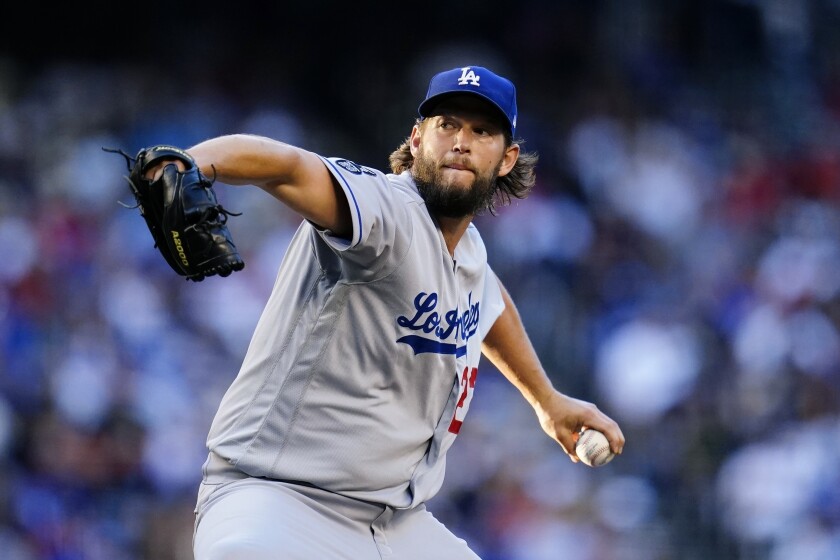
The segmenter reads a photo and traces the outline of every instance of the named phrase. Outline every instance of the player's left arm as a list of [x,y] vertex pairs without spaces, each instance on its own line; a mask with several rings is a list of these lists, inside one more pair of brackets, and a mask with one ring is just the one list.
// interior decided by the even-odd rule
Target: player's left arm
[[[349,204],[343,191],[319,155],[307,150],[274,139],[252,134],[229,134],[202,141],[186,150],[195,163],[207,177],[233,186],[252,185],[259,187],[320,228],[327,229],[337,236],[348,238],[352,233],[352,223]],[[148,178],[156,180],[169,162],[174,163],[180,171],[184,171],[184,163],[177,160],[162,160],[159,164],[146,170]]]
[[573,461],[578,461],[575,451],[575,443],[582,427],[592,428],[604,433],[609,441],[612,451],[619,455],[626,441],[618,424],[601,411],[594,404],[567,396],[556,389],[547,375],[526,332],[520,316],[508,292],[503,285],[499,282],[505,306],[504,310],[489,331],[483,342],[482,352],[521,393],[534,409],[544,431],[559,443]]

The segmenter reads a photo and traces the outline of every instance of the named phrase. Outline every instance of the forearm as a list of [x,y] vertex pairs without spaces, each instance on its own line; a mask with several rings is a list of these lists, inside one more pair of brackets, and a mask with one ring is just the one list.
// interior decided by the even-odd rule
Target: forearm
[[559,443],[575,462],[574,444],[581,429],[585,427],[597,429],[606,435],[615,453],[620,453],[624,444],[624,438],[618,425],[593,404],[568,396],[555,389],[544,369],[527,335],[517,310],[506,289],[500,283],[505,309],[489,331],[483,342],[482,352],[518,390],[533,407],[544,431]]
[[306,150],[264,137],[244,134],[236,134],[209,139],[186,150],[194,159],[204,175],[230,185],[254,185],[260,187],[311,222],[340,236],[349,236],[352,229],[349,207],[344,193],[334,180],[319,156]]
[[236,185],[252,184],[264,188],[271,185],[294,184],[296,176],[301,165],[302,150],[290,145],[264,137],[244,134],[235,134],[215,138],[199,143],[187,150],[204,174],[227,184]]

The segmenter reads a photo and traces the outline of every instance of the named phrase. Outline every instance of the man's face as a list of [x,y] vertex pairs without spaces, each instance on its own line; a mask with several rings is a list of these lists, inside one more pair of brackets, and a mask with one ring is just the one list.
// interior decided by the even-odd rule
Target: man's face
[[412,172],[420,192],[430,210],[439,216],[460,217],[471,215],[488,206],[496,190],[496,177],[509,172],[518,153],[518,146],[512,160],[505,145],[503,122],[490,108],[487,103],[473,96],[459,96],[442,101],[434,112],[412,131],[411,148],[414,159]]

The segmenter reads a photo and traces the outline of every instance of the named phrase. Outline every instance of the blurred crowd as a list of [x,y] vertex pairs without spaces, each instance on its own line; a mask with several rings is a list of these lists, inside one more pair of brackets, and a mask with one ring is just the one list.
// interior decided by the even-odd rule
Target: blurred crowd
[[[408,134],[430,74],[474,61],[511,76],[518,85],[523,149],[539,152],[538,183],[531,197],[477,218],[493,267],[512,292],[534,343],[558,389],[595,403],[620,423],[628,440],[624,455],[598,470],[573,464],[541,430],[529,406],[488,362],[482,366],[470,413],[450,454],[446,482],[428,507],[486,560],[707,560],[826,560],[840,558],[840,46],[838,1],[600,2],[583,6],[525,1],[494,44],[462,37],[458,43],[440,41],[400,59],[362,57],[332,89],[318,64],[305,75],[303,62],[263,60],[261,70],[276,75],[260,89],[258,80],[196,72],[190,84],[161,86],[161,69],[134,63],[67,57],[26,61],[0,53],[0,554],[6,560],[190,560],[193,508],[210,420],[239,366],[288,241],[301,219],[257,189],[217,186],[220,202],[241,215],[228,222],[247,267],[233,275],[192,284],[175,275],[156,250],[127,186],[125,160],[101,148],[137,149],[161,142],[185,147],[214,135],[236,132],[261,134],[384,170],[389,152]],[[205,45],[201,55],[221,55],[222,47]]]

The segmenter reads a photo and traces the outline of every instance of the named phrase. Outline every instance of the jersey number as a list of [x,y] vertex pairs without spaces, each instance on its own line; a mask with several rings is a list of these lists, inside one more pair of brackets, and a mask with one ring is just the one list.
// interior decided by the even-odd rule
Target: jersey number
[[461,381],[462,391],[458,402],[455,411],[453,418],[448,429],[450,433],[458,434],[460,430],[473,396],[478,371],[476,367],[471,368],[465,367],[461,377]]

